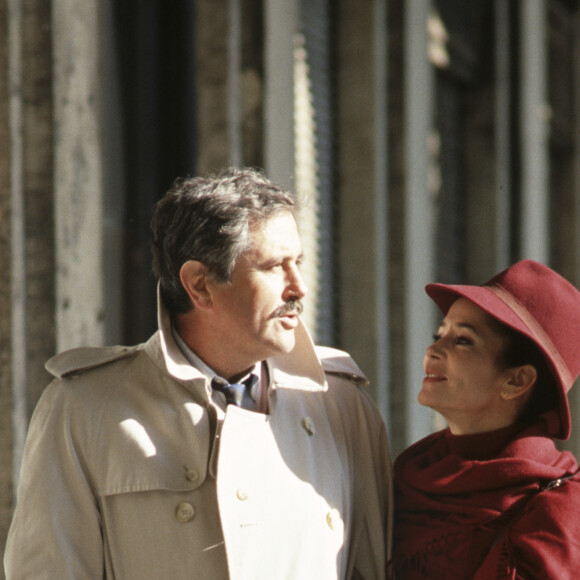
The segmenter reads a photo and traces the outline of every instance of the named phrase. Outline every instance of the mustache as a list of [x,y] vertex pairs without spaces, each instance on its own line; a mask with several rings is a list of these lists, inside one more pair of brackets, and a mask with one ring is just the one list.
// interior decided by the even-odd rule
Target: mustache
[[272,315],[272,318],[280,317],[285,316],[289,314],[296,314],[300,315],[303,311],[303,306],[302,302],[298,299],[290,299],[290,300],[275,310]]

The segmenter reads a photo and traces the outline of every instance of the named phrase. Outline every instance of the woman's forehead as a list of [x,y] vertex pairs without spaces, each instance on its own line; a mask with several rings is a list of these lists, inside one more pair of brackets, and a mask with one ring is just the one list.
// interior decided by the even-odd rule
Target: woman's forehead
[[483,326],[488,327],[495,332],[497,329],[497,321],[485,311],[477,305],[466,298],[462,297],[458,297],[452,304],[443,320],[443,323],[451,323],[462,326],[472,327],[476,329]]

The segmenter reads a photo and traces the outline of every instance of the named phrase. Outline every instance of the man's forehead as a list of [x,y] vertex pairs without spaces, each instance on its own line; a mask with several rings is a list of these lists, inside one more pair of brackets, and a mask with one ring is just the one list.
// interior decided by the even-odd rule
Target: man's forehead
[[296,220],[294,215],[290,212],[284,211],[275,214],[271,216],[255,222],[250,225],[250,235],[254,238],[266,237],[271,238],[278,238],[281,240],[285,238],[291,239],[300,237]]
[[261,222],[250,230],[251,243],[247,251],[257,253],[278,253],[301,254],[302,250],[300,238],[295,218],[290,212],[284,212],[275,215]]

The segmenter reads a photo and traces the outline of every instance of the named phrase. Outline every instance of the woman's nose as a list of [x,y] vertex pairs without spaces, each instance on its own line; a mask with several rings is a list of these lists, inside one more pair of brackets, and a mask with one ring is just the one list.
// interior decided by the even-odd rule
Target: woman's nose
[[427,347],[425,355],[430,358],[437,358],[441,356],[442,352],[442,347],[443,347],[441,338],[437,338]]

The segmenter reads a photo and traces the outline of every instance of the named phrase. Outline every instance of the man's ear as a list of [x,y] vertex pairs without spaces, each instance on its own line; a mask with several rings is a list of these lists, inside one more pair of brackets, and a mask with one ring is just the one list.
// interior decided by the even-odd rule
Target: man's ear
[[514,400],[529,392],[536,382],[537,380],[537,370],[533,365],[527,364],[509,369],[509,377],[502,392],[502,397],[507,400]]
[[211,303],[211,297],[207,287],[208,276],[206,266],[199,261],[195,260],[189,260],[182,265],[180,272],[180,280],[192,303],[194,309],[200,309],[207,308]]

